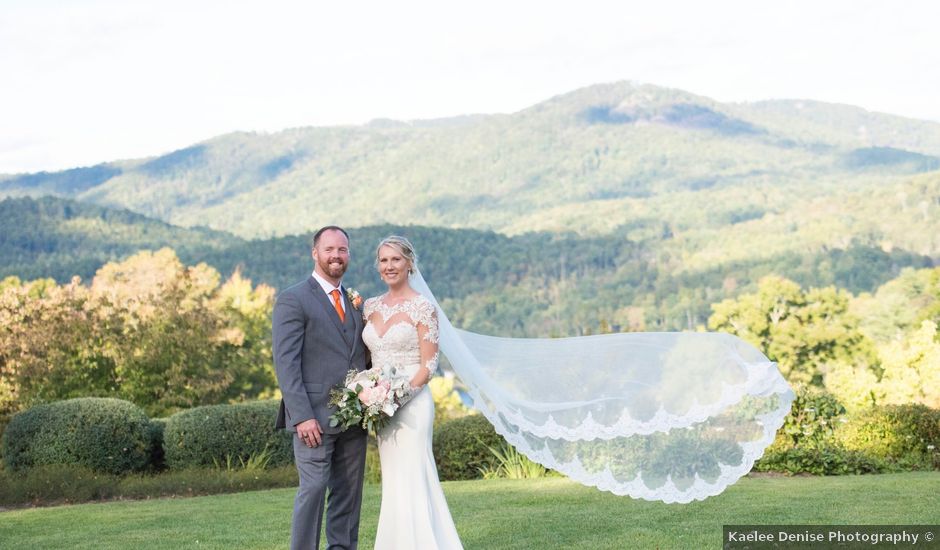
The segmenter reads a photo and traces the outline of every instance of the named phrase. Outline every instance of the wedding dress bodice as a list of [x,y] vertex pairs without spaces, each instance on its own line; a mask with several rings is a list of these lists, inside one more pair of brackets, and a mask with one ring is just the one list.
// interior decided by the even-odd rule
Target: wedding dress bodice
[[[368,299],[364,305],[363,312],[366,322],[362,337],[371,352],[372,369],[381,369],[386,375],[394,368],[398,373],[413,377],[421,365],[419,328],[422,324],[423,339],[436,344],[438,340],[438,327],[434,307],[423,295],[418,295],[402,303],[389,306],[384,303],[381,296]],[[433,375],[437,365],[437,354],[425,365]],[[373,323],[373,313],[378,315]],[[381,325],[377,320],[381,317]]]

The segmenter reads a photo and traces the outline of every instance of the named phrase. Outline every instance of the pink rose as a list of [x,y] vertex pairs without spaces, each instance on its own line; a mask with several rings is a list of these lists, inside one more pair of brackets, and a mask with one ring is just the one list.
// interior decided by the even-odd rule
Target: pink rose
[[365,389],[359,394],[360,399],[365,405],[370,406],[374,404],[378,404],[384,402],[388,394],[388,389],[381,383],[373,387]]

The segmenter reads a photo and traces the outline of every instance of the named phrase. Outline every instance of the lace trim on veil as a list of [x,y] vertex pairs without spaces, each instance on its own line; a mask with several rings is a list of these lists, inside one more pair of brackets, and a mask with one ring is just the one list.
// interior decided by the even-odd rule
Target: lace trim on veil
[[[411,285],[437,308],[441,350],[466,387],[475,407],[491,422],[498,433],[530,459],[586,485],[621,495],[666,502],[688,502],[714,496],[748,472],[773,440],[790,407],[794,394],[775,365],[756,349],[731,335],[720,333],[645,333],[641,342],[622,334],[563,339],[535,340],[488,337],[456,329],[450,323],[419,272],[411,277]],[[651,394],[659,406],[636,419],[628,408],[639,398],[605,381],[625,377],[621,368],[625,352],[644,352],[656,347],[640,362],[647,370],[633,375],[652,376],[650,384],[638,384],[671,391]],[[528,352],[534,352],[543,362],[536,371],[540,388],[547,388],[544,401],[540,392],[526,391],[526,377],[518,375],[530,362]],[[706,392],[707,403],[684,385],[688,364]],[[619,414],[606,413],[604,422],[593,417],[592,406],[623,407]],[[670,412],[662,400],[679,395],[682,400],[677,412]],[[587,367],[576,362],[583,354],[602,363]],[[586,387],[577,387],[570,382],[599,374]],[[744,379],[726,382],[729,371]],[[545,420],[534,422],[525,412]],[[674,378],[662,380],[667,370]],[[487,357],[485,367],[477,357]],[[560,414],[566,418],[562,424],[556,417]]]

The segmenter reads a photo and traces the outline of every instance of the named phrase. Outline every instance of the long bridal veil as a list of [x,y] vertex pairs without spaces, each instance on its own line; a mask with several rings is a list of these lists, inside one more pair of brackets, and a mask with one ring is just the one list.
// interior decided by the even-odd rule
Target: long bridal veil
[[620,495],[667,502],[689,502],[717,494],[748,472],[772,440],[790,408],[794,394],[774,364],[753,346],[734,336],[722,333],[627,333],[556,339],[502,338],[471,333],[453,327],[418,270],[411,277],[411,286],[430,300],[437,307],[440,329],[440,348],[463,383],[477,408],[506,440],[526,456],[581,483]]

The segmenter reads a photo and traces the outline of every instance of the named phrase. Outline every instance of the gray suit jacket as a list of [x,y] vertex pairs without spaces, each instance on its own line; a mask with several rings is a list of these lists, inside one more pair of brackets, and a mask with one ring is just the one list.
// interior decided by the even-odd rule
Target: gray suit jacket
[[312,418],[316,418],[325,433],[337,433],[341,429],[329,427],[329,416],[335,411],[328,406],[330,390],[342,383],[349,369],[363,370],[367,368],[368,356],[361,336],[364,325],[361,312],[353,307],[346,296],[345,287],[342,292],[346,307],[346,323],[341,322],[333,304],[316,280],[311,276],[308,280],[285,289],[278,296],[273,313],[273,358],[282,399],[275,427],[295,431],[296,424]]

